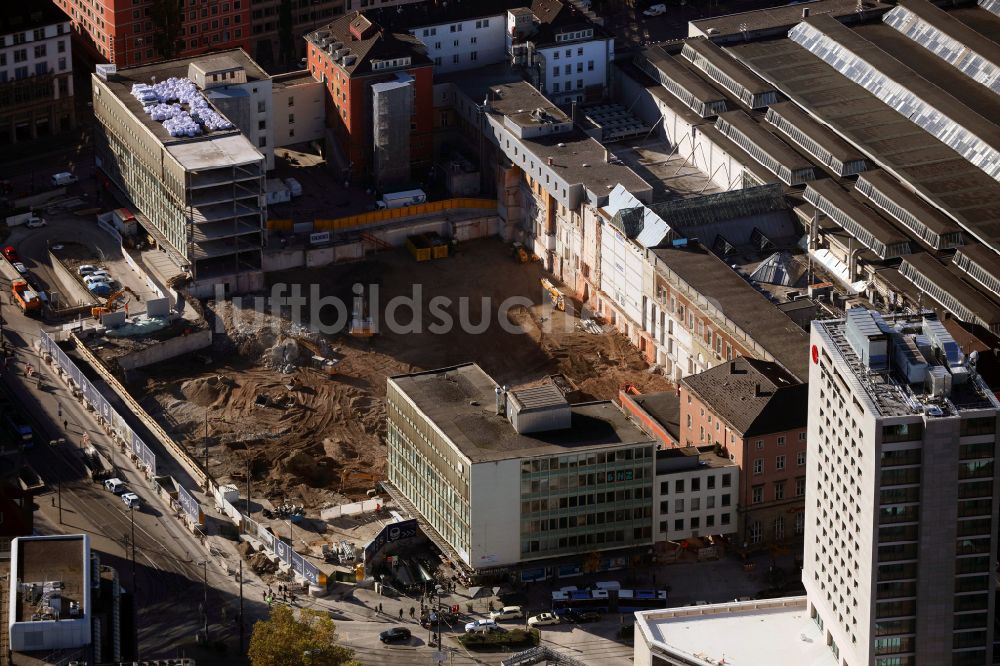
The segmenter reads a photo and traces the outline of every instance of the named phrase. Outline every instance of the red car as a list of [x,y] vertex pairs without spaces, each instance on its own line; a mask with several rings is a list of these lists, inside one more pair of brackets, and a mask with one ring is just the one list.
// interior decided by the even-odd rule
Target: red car
[[3,256],[9,261],[12,262],[19,261],[14,246],[9,246],[4,247],[2,251]]

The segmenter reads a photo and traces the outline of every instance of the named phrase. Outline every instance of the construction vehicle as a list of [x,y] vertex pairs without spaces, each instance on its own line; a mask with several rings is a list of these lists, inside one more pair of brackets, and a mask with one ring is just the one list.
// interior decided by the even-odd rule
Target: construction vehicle
[[36,313],[41,309],[42,301],[38,293],[34,291],[26,281],[22,279],[16,279],[11,282],[11,293],[13,298],[25,314]]
[[540,281],[543,288],[548,294],[552,305],[559,311],[565,311],[566,307],[565,302],[565,298],[562,292],[549,280],[543,277]]
[[349,334],[354,337],[369,338],[373,336],[374,332],[373,322],[367,306],[366,300],[363,295],[357,295],[354,299]]
[[[112,313],[118,310],[118,301],[127,293],[135,297],[136,301],[141,301],[141,297],[128,287],[123,285],[123,287],[107,296],[105,303],[100,306],[96,306],[91,309],[91,316],[98,319],[103,315]],[[128,301],[125,301],[124,306],[126,313],[128,312]]]

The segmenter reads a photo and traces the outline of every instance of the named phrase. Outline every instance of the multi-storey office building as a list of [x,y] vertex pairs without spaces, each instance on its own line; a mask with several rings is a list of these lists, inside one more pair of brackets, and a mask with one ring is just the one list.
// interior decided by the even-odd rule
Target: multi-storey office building
[[992,664],[995,600],[994,572],[997,564],[998,482],[994,464],[999,403],[976,373],[974,359],[966,358],[942,324],[933,317],[884,319],[873,311],[850,309],[846,320],[813,322],[809,406],[807,520],[803,576],[811,615],[838,661],[845,665]]
[[[214,85],[246,83],[250,69],[231,66],[234,58],[249,60],[242,51],[234,51],[222,63],[217,55],[203,59],[170,61],[108,74],[106,78],[92,75],[94,110],[99,125],[96,135],[97,164],[110,182],[129,198],[150,223],[147,230],[178,265],[192,274],[197,293],[218,283],[228,290],[243,291],[259,286],[265,212],[264,185],[266,157],[232,122],[227,129],[211,129],[204,125],[197,136],[171,136],[171,131],[145,111],[144,104],[133,93],[133,85],[184,77],[196,82],[199,93],[211,98]],[[262,120],[266,123],[258,142],[267,141],[266,102],[241,94],[226,101],[241,126],[259,128]]]
[[734,462],[719,454],[711,447],[687,447],[656,450],[653,505],[654,541],[679,541],[693,537],[735,534],[737,530],[737,490],[739,486],[740,469]]
[[449,368],[389,378],[387,393],[388,414],[389,480],[394,494],[419,517],[423,528],[442,550],[473,570],[532,561],[648,546],[652,543],[652,507],[655,443],[612,402],[595,402],[570,405],[553,384],[516,391],[500,387],[474,363]]
[[172,3],[157,2],[153,0],[52,0],[72,21],[73,30],[84,38],[82,42],[105,61],[124,68],[180,56],[189,56],[249,45],[251,0],[178,0]]
[[71,130],[75,124],[74,94],[69,22],[63,14],[48,3],[32,3],[22,9],[6,8],[0,16],[0,145],[16,143]]

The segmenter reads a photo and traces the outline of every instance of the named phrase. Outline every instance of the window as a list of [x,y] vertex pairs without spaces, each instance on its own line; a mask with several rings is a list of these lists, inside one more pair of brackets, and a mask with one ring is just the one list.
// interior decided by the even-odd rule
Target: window
[[294,114],[288,114],[288,123],[290,124],[294,124],[295,120],[295,118]]
[[687,414],[686,424],[688,429],[692,429],[692,418],[691,414]]
[[701,479],[697,477],[691,479],[691,491],[696,492],[700,491],[700,483]]
[[675,493],[685,493],[685,483],[683,479],[675,480]]
[[578,62],[577,65],[577,73],[582,73],[583,71],[583,64],[582,62]]
[[35,74],[40,76],[47,74],[47,64],[43,62],[41,63],[36,63],[35,68]]
[[794,530],[796,535],[802,535],[804,532],[805,516],[804,512],[800,512],[795,515],[795,523]]
[[676,519],[674,523],[674,529],[677,531],[683,531],[684,529],[684,519]]
[[595,65],[594,61],[593,60],[589,60],[587,66],[587,70],[590,71],[594,71]]
[[23,62],[27,60],[27,53],[26,49],[20,49],[15,51],[14,52],[14,56],[13,60],[15,64],[16,63]]
[[577,82],[577,89],[582,89],[583,87],[583,81],[582,79],[578,79]]
[[725,513],[721,515],[721,524],[724,525],[729,525],[730,523],[730,515],[727,513]]
[[785,436],[779,436],[776,438],[776,442],[777,446],[781,447],[785,446]]
[[683,499],[675,499],[674,510],[675,513],[680,513],[684,512],[684,504],[685,504]]
[[560,71],[558,66],[554,66],[553,69],[553,73],[552,71],[553,76],[558,76]]
[[773,524],[774,530],[774,536],[775,540],[780,541],[784,539],[784,517],[780,516],[775,519]]
[[265,113],[266,111],[266,102],[264,101],[258,101],[257,106],[258,113]]
[[557,51],[556,50],[553,54],[553,59],[559,59],[559,52]]
[[294,137],[295,136],[293,127],[292,129],[291,127],[288,132],[288,136],[290,137]]
[[288,107],[293,107],[294,105],[294,97],[290,96],[288,99]]
[[802,442],[806,441],[806,432],[802,432],[798,433],[798,439],[801,443]]
[[796,456],[796,461],[798,466],[804,466],[806,462],[806,451],[799,451]]
[[691,499],[690,510],[695,511],[700,511],[700,498],[695,497]]
[[716,477],[714,476],[708,476],[706,480],[707,489],[711,490],[715,488],[716,484]]
[[565,65],[563,70],[565,75],[570,75],[572,71],[572,65],[568,64],[566,65]]
[[763,485],[756,485],[752,487],[752,497],[751,502],[754,504],[758,504],[763,502]]
[[755,458],[753,464],[753,475],[762,475],[764,467],[764,462],[763,458]]
[[795,497],[801,497],[805,495],[806,485],[806,477],[798,477],[796,480]]
[[731,473],[724,473],[722,476],[722,487],[730,487],[732,481],[731,477]]
[[470,54],[470,60],[472,61],[476,61],[478,57],[478,55],[477,51],[472,51]]
[[762,535],[761,525],[759,521],[753,521],[750,525],[748,531],[748,535],[750,543],[755,545],[760,543]]
[[560,84],[557,80],[555,83],[554,81],[552,88],[554,93],[556,93],[560,92]]
[[437,42],[435,42],[435,44],[434,48],[437,49],[441,49],[441,42],[439,41]]
[[34,54],[35,58],[40,58],[46,56],[46,44],[41,44],[34,47]]
[[261,131],[266,130],[266,120],[259,120],[258,123],[258,130]]
[[266,147],[267,143],[266,137],[261,137],[258,139],[258,143],[259,147]]
[[439,55],[434,58],[434,64],[438,66],[442,65],[442,59]]
[[478,37],[474,36],[470,38],[470,44],[476,44],[477,42],[477,38]]
[[459,40],[454,40],[453,43],[453,47],[459,47]]
[[453,54],[453,63],[455,64],[459,63],[460,58],[459,54]]
[[715,524],[715,516],[713,515],[708,515],[706,518],[706,527],[713,527]]
[[692,517],[690,526],[692,530],[698,529],[700,526],[700,518],[698,517]]
[[775,469],[780,471],[785,469],[785,463],[786,459],[785,455],[778,455],[775,459]]
[[780,500],[784,499],[785,493],[785,481],[779,481],[774,483],[774,500]]
[[706,498],[706,508],[710,509],[715,508],[716,500],[716,496],[712,495]]
[[756,440],[755,446],[757,450],[761,450],[764,448],[764,444],[763,440]]

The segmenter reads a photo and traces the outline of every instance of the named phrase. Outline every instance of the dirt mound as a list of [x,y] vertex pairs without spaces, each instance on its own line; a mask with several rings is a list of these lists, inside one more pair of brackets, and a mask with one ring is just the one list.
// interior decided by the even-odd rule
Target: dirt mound
[[180,387],[181,392],[186,400],[201,407],[213,406],[224,400],[229,394],[229,387],[220,376],[212,376],[193,379],[182,383]]
[[279,567],[273,562],[263,553],[257,553],[250,558],[248,563],[251,570],[255,573],[259,575],[276,573]]

